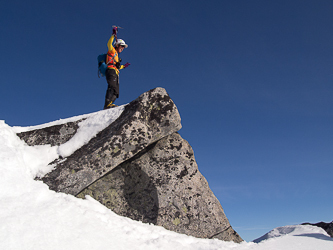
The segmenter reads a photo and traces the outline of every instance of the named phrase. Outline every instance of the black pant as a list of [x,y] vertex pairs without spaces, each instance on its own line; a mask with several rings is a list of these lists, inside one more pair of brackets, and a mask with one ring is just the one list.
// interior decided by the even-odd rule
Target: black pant
[[119,78],[115,70],[113,69],[107,69],[106,74],[106,78],[108,85],[107,92],[106,92],[104,109],[106,109],[109,104],[114,102],[119,96]]

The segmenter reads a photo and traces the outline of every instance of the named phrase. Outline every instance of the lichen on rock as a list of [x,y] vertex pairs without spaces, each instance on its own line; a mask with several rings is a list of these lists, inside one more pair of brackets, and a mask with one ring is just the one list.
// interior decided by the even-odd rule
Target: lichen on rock
[[[112,123],[100,132],[86,144],[64,159],[57,159],[51,163],[56,168],[41,179],[45,183],[54,191],[75,195],[80,198],[89,195],[116,213],[120,215],[144,222],[162,226],[173,231],[202,238],[215,238],[229,241],[242,242],[241,238],[232,228],[218,200],[210,189],[206,180],[199,171],[191,145],[177,133],[181,128],[180,116],[176,106],[163,88],[156,88],[140,95],[137,99],[126,105],[121,115]],[[41,129],[20,135],[22,139],[33,145],[40,143],[46,144],[59,145],[69,140],[76,133],[78,121],[75,123]]]

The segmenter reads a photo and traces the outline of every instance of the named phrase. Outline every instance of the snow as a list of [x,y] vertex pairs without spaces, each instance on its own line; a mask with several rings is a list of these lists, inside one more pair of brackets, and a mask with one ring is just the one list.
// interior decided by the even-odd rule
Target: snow
[[[322,228],[306,225],[288,226],[277,228],[260,238],[255,242],[234,243],[208,239],[200,239],[172,232],[158,226],[146,224],[123,217],[117,215],[92,198],[87,196],[85,200],[69,195],[52,191],[43,182],[33,180],[37,176],[44,176],[53,167],[46,167],[48,163],[60,156],[66,157],[86,143],[100,131],[114,121],[124,111],[124,106],[116,108],[57,121],[34,127],[10,127],[4,121],[0,121],[0,217],[0,249],[13,249],[17,250],[28,249],[39,250],[66,249],[75,250],[114,249],[157,249],[208,250],[220,249],[247,250],[276,249],[291,250],[324,249],[333,249],[333,241]],[[59,147],[47,145],[30,147],[17,137],[16,133],[78,120],[83,118],[87,118],[79,124],[79,130],[73,138]]]

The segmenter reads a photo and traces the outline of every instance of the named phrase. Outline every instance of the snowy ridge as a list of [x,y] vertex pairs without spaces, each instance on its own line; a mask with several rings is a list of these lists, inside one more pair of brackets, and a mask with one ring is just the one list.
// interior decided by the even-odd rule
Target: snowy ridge
[[[56,159],[60,156],[64,158],[70,155],[78,149],[90,141],[91,139],[117,119],[123,111],[126,105],[122,105],[122,106],[89,114],[77,116],[48,123],[41,125],[26,127],[13,127],[13,132],[16,133],[34,130],[76,121],[78,120],[85,119],[78,124],[79,128],[75,135],[67,142],[59,146],[55,146],[45,145],[30,147],[25,146],[30,154],[25,154],[27,164],[33,176],[41,177],[52,170],[53,168],[49,163]],[[34,160],[32,165],[30,159],[30,157]]]
[[119,107],[107,110],[98,112],[91,115],[85,120],[79,123],[79,128],[76,134],[67,142],[58,147],[58,154],[63,157],[66,157],[72,154],[76,150],[83,146],[85,144],[89,142],[92,137],[96,136],[97,133],[101,131],[107,127],[119,117],[123,111],[125,107],[125,105]]
[[258,243],[262,241],[287,235],[292,236],[303,236],[307,235],[310,237],[316,237],[320,239],[325,239],[330,238],[330,237],[325,230],[319,227],[317,227],[306,225],[291,225],[289,226],[279,227],[272,230],[266,234],[259,238],[253,241],[253,242]]
[[[49,162],[61,155],[67,155],[83,145],[104,128],[113,122],[122,113],[124,106],[119,108],[95,113],[28,128],[10,127],[4,121],[0,121],[0,200],[0,218],[1,222],[0,233],[0,249],[20,250],[25,249],[43,250],[62,249],[74,250],[127,249],[159,249],[204,250],[225,249],[242,250],[281,249],[286,250],[333,249],[333,239],[328,237],[325,231],[320,228],[311,226],[290,226],[274,229],[265,236],[261,237],[259,243],[249,242],[238,243],[206,239],[200,239],[175,233],[158,226],[150,225],[119,216],[88,196],[83,200],[70,195],[51,191],[44,182],[34,180],[35,176],[43,174]],[[88,118],[80,124],[77,137],[72,139],[60,147],[52,147],[48,145],[30,147],[20,140],[16,133],[33,129],[50,126],[84,118]]]

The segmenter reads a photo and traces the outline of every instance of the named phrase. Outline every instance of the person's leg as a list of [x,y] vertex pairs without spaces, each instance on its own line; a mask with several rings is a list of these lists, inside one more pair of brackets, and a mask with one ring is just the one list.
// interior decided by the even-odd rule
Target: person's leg
[[117,89],[119,89],[118,76],[114,69],[108,69],[106,72],[106,78],[108,85],[108,87],[105,98],[105,102],[104,109],[109,108],[112,103],[114,103],[114,102],[118,96]]
[[104,109],[106,109],[110,107],[112,103],[116,100],[116,97],[115,92],[113,87],[108,84],[108,88],[106,93],[105,100]]

